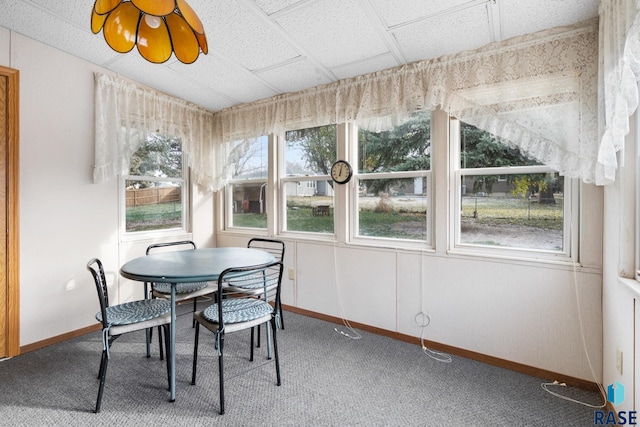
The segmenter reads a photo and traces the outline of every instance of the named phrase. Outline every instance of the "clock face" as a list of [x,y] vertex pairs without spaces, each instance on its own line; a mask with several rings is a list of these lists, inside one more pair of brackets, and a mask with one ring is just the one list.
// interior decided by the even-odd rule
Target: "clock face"
[[343,184],[348,182],[351,178],[353,173],[351,165],[347,162],[343,160],[338,160],[332,165],[331,172],[331,176],[334,181],[339,184]]

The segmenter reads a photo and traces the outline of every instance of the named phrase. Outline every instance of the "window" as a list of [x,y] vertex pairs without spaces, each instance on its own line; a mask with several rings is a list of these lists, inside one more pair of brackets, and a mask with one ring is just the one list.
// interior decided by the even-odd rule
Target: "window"
[[387,238],[431,242],[431,200],[431,130],[430,111],[415,112],[408,121],[388,131],[376,133],[363,130],[358,131],[358,172],[356,176],[357,191],[354,229],[357,237],[368,238]]
[[129,175],[123,176],[124,200],[124,215],[125,233],[131,233],[161,230],[186,230],[187,192],[181,140],[171,136],[154,133],[148,133],[145,142],[132,156],[130,164]]
[[[636,125],[635,128],[636,129],[635,136],[636,143],[635,147],[636,151],[635,162],[635,185],[634,189],[635,209],[635,279],[640,282],[640,126],[637,125],[640,123],[640,111],[636,110],[634,116]],[[638,84],[638,88],[640,91],[640,84]]]
[[455,224],[456,247],[465,247],[530,250],[570,256],[571,195],[569,182],[553,170],[522,153],[519,149],[511,147],[496,139],[489,133],[464,123],[460,123],[459,160],[456,177]]
[[330,234],[334,233],[334,201],[333,182],[330,178],[329,173],[332,164],[336,159],[336,147],[337,134],[335,125],[329,125],[312,128],[288,131],[285,136],[284,159],[284,175],[281,179],[281,196],[284,203],[282,231],[306,232]]
[[267,228],[268,213],[267,204],[268,154],[268,137],[264,136],[257,138],[235,142],[230,158],[231,174],[232,178],[226,190],[227,222],[227,227],[265,229]]

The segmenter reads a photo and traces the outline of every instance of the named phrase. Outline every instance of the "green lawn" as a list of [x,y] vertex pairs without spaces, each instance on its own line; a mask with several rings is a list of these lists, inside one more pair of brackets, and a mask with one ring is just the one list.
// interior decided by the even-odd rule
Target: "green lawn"
[[[544,229],[563,229],[562,196],[556,196],[556,204],[542,204],[524,199],[481,197],[462,198],[462,217],[464,221],[487,225],[523,225]],[[387,212],[378,212],[373,209],[361,209],[359,220],[359,234],[365,236],[413,239],[424,239],[426,232],[425,211],[391,210]],[[165,203],[127,208],[127,232],[155,229],[179,228],[181,224],[181,205],[177,203]],[[334,233],[333,208],[328,216],[314,216],[312,206],[306,198],[298,204],[295,200],[290,200],[287,210],[287,229],[291,231],[326,233]],[[237,213],[232,216],[235,227],[266,229],[267,225],[267,215],[255,213]]]
[[126,232],[132,232],[163,229],[178,228],[182,226],[181,222],[182,214],[182,203],[170,202],[168,203],[150,204],[133,207],[128,207],[126,211]]
[[[380,213],[369,210],[362,210],[360,217],[360,234],[366,236],[420,239],[424,238],[425,220],[424,211],[422,214],[413,212],[409,213]],[[333,212],[327,216],[314,216],[311,207],[294,207],[287,210],[287,230],[292,231],[334,233],[333,220]],[[267,220],[265,215],[250,213],[238,213],[233,215],[233,223],[235,227],[266,228]]]
[[477,197],[473,196],[462,198],[462,218],[466,221],[486,225],[522,225],[544,229],[550,229],[559,230],[563,228],[563,200],[562,195],[555,195],[555,203],[546,204],[540,203],[535,199],[531,200],[520,198]]

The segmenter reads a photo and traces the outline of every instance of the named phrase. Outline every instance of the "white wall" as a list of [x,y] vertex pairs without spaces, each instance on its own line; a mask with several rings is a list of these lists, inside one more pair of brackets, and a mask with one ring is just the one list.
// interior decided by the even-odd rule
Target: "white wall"
[[[110,297],[119,301],[142,296],[142,284],[122,280],[118,273],[119,266],[128,259],[143,255],[148,241],[135,245],[121,244],[118,232],[118,186],[116,180],[97,185],[92,183],[94,158],[93,71],[106,71],[94,65],[0,27],[0,65],[20,70],[20,340],[22,346],[76,330],[96,323],[94,317],[98,307],[95,287],[86,266],[90,258],[99,257],[104,263],[111,286]],[[194,233],[192,237],[201,246],[212,246],[214,242],[212,221],[213,213],[212,195],[195,191],[193,198]]]
[[[604,387],[617,381],[625,386],[625,400],[616,410],[637,410],[639,402],[634,402],[634,398],[640,400],[640,382],[638,378],[640,355],[637,351],[640,340],[640,323],[637,319],[638,306],[637,301],[640,297],[640,284],[634,280],[634,269],[635,237],[639,230],[635,230],[636,182],[636,149],[638,130],[636,116],[631,121],[630,132],[626,139],[624,156],[619,156],[622,166],[619,171],[615,183],[605,188],[604,254],[603,287],[603,382]],[[616,360],[618,351],[622,351],[622,373],[618,372]]]
[[6,66],[10,61],[10,31],[0,26],[0,64]]
[[[601,277],[599,272],[541,264],[415,253],[411,251],[337,246],[324,242],[299,241],[287,239],[285,270],[295,268],[295,280],[283,280],[283,303],[304,309],[416,337],[460,348],[594,382],[586,351],[597,376],[601,371]],[[219,246],[245,246],[249,236],[222,233],[217,236]],[[431,324],[423,331],[415,317],[422,311],[430,317]]]

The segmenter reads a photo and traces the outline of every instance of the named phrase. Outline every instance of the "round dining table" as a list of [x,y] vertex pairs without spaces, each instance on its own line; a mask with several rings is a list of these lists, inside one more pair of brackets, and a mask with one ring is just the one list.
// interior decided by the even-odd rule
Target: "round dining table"
[[274,256],[268,252],[257,249],[242,247],[219,247],[163,252],[138,257],[124,264],[119,271],[123,277],[136,281],[152,283],[171,283],[171,316],[170,339],[170,400],[175,401],[175,337],[176,332],[175,285],[179,283],[210,281],[216,281],[221,273],[228,268],[237,267],[257,267],[271,263],[275,261]]

